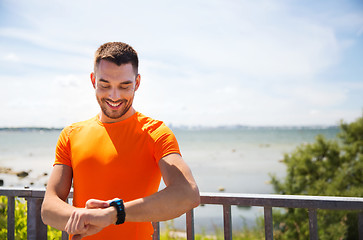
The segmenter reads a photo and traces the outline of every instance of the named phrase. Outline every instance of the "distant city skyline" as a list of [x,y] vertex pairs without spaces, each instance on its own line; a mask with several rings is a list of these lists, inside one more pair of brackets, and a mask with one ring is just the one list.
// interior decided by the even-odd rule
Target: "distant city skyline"
[[107,0],[100,3],[82,0],[78,1],[2,0],[0,4],[0,79],[1,86],[0,103],[0,127],[60,127],[95,116],[99,109],[89,77],[93,69],[93,54],[102,43],[110,41],[123,41],[134,47],[138,53],[140,61],[141,85],[135,96],[134,106],[136,110],[174,126],[307,126],[325,126],[338,125],[340,120],[353,121],[363,115],[363,2],[358,0],[290,1],[264,0],[252,1],[194,1],[188,0],[180,2],[160,0],[123,2],[112,0]]

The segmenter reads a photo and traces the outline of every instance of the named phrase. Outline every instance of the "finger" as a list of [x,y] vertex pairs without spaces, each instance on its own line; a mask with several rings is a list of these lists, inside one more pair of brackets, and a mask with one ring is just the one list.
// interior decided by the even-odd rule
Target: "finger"
[[75,234],[77,235],[73,235],[72,240],[78,240],[82,239],[82,235],[80,234]]
[[72,231],[75,214],[73,211],[67,222],[65,227],[65,231],[69,234],[72,234]]
[[[88,226],[86,228],[87,231],[84,233],[80,234],[76,234],[72,236],[72,240],[79,240],[83,238],[94,234],[100,231],[101,230],[103,229],[99,228],[97,228],[99,229],[93,232],[93,233],[91,232],[92,230],[93,229]],[[90,232],[89,229],[91,229]]]
[[86,230],[87,232],[87,226],[84,220],[85,220],[83,216],[82,218],[79,213],[75,211],[71,214],[66,226],[66,231],[70,234],[80,234],[85,232]]
[[78,214],[73,214],[72,219],[71,229],[71,233],[74,234],[81,233],[79,232],[79,228],[78,225],[79,227],[80,218]]
[[105,208],[109,207],[109,205],[108,201],[105,201],[93,199],[89,199],[86,203],[86,207],[87,209],[98,208]]
[[74,225],[74,229],[73,227],[74,233],[81,234],[87,231],[88,229],[88,225],[85,223],[85,219],[79,216],[78,217],[75,222]]
[[64,232],[65,230],[68,234],[69,228],[69,220],[70,222],[69,218],[64,228]]

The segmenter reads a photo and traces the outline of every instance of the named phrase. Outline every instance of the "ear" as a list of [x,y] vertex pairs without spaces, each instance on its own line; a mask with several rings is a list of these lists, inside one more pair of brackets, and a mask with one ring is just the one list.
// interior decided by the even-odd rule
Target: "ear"
[[138,89],[140,85],[141,77],[139,73],[136,78],[135,89],[135,91],[138,90]]
[[96,84],[95,86],[96,82],[95,75],[93,72],[90,74],[91,81],[94,88],[96,88]]

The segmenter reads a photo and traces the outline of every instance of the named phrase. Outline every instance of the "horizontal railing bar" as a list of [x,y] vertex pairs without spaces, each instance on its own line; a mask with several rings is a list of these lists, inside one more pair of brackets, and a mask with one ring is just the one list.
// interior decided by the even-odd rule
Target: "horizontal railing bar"
[[[316,209],[347,210],[361,210],[358,223],[359,227],[359,239],[363,239],[363,233],[362,229],[363,223],[363,198],[351,197],[316,196],[300,195],[285,195],[263,194],[252,194],[216,193],[209,193],[201,192],[201,204],[210,204],[223,205],[225,210],[227,206],[235,205],[242,206],[256,206],[265,207],[265,216],[267,212],[267,222],[271,222],[270,216],[272,212],[271,208],[275,207],[292,208],[304,208],[309,210],[309,214],[310,226],[313,238],[311,239],[317,239]],[[9,209],[13,208],[11,201],[14,201],[14,197],[23,197],[27,199],[39,199],[44,198],[45,189],[34,189],[12,188],[8,188],[0,187],[0,196],[7,196],[10,200]],[[189,221],[193,227],[193,222],[194,218],[191,214]],[[9,217],[11,226],[13,221],[11,218],[12,212],[8,215]],[[72,190],[67,198],[71,198],[74,196]],[[67,234],[62,234],[62,240],[66,235]],[[11,227],[9,227],[10,234],[11,236]]]
[[[201,192],[201,204],[217,204],[221,205],[226,204],[244,206],[262,206],[292,208],[332,209],[349,210],[363,210],[363,198],[349,197],[318,196],[298,195],[285,195],[263,194],[254,194],[220,193],[211,193]],[[0,187],[0,195],[3,195],[13,197],[44,197],[45,190],[36,189],[6,188]],[[73,192],[70,192],[69,198],[73,198]]]
[[7,188],[9,189],[4,188],[0,188],[0,195],[4,196],[15,197],[30,197],[32,193],[31,194],[31,190],[27,189],[23,189]]
[[[33,189],[15,188],[6,188],[0,187],[0,196],[18,197],[22,198],[23,197],[27,197],[44,198],[45,190],[46,189]],[[70,192],[69,196],[67,197],[72,198],[73,196],[73,192]]]
[[346,210],[363,210],[363,198],[347,197],[316,196],[296,195],[284,195],[262,194],[240,194],[218,193],[201,193],[201,204],[217,204],[221,205],[226,204],[244,206],[267,206],[272,207],[295,208],[327,209]]

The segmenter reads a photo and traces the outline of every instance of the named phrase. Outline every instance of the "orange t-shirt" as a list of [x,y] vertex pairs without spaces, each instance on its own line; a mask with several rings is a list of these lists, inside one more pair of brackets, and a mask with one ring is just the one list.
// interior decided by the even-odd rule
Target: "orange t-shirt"
[[[161,180],[161,174],[157,162],[163,157],[172,153],[180,153],[177,141],[173,133],[163,122],[151,119],[137,112],[133,116],[123,121],[109,124],[100,122],[98,116],[83,122],[76,123],[64,129],[61,133],[57,144],[55,164],[63,164],[73,167],[73,182],[74,192],[73,205],[77,207],[85,207],[86,200],[92,199],[110,200],[116,198],[122,199],[126,202],[151,195],[157,191]],[[150,239],[153,232],[152,223],[133,223],[127,222],[120,225],[111,225],[98,233],[84,239],[116,239],[139,240]]]

